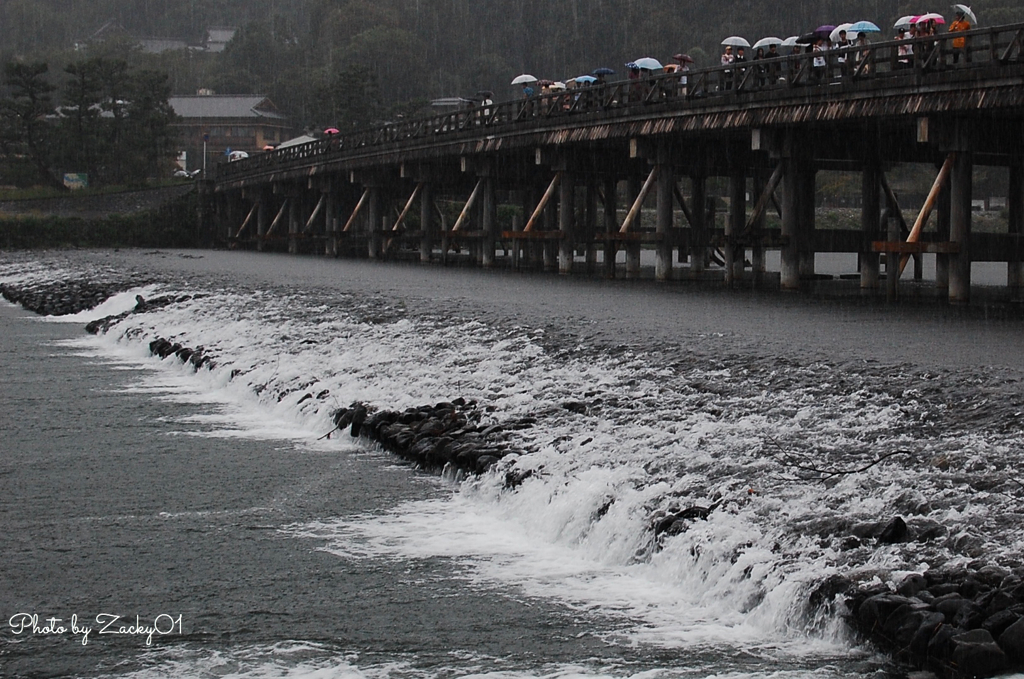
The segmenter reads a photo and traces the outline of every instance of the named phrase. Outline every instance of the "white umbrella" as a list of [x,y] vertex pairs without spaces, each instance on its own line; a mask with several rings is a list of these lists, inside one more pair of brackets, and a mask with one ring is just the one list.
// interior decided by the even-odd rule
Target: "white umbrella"
[[646,70],[658,70],[663,68],[663,65],[656,59],[649,57],[643,57],[633,62],[638,68]]
[[900,27],[907,28],[916,23],[916,22],[920,15],[906,15],[897,20],[893,27],[895,29],[902,28]]
[[854,24],[850,23],[844,23],[835,27],[830,34],[829,38],[831,42],[835,43],[837,41],[839,33],[842,31],[846,31],[848,40],[849,39],[856,36],[849,36],[849,29]]
[[720,43],[725,46],[746,47],[750,47],[750,43],[745,39],[739,36],[729,36]]
[[783,45],[785,43],[782,39],[775,37],[764,37],[753,44],[753,49],[766,48],[773,44],[777,46]]
[[537,82],[537,78],[531,75],[527,74],[522,74],[515,77],[511,82],[512,86],[513,85],[527,84]]
[[956,4],[952,6],[955,11],[964,13],[965,17],[970,21],[972,27],[976,27],[978,23],[977,17],[976,16],[970,7],[962,4]]
[[792,47],[797,45],[797,41],[799,38],[799,36],[791,36],[781,41],[781,46],[786,47]]

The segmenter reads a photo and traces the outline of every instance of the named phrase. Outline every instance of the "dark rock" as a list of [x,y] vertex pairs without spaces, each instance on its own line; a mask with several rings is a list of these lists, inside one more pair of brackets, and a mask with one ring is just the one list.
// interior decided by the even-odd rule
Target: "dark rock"
[[879,631],[882,635],[898,648],[906,648],[918,629],[928,617],[933,615],[942,616],[933,611],[925,604],[916,602],[902,605],[895,609],[884,622]]
[[850,579],[838,574],[834,574],[829,576],[815,587],[808,598],[808,602],[812,609],[819,609],[832,603],[837,595],[848,591],[852,584]]
[[1018,614],[1009,610],[1002,610],[992,614],[983,621],[980,628],[987,631],[995,638],[999,638],[1002,633],[1011,625],[1022,617]]
[[904,596],[913,597],[923,590],[927,589],[927,581],[923,575],[914,573],[907,576],[900,584],[897,589],[898,593]]
[[574,401],[571,401],[562,403],[562,408],[571,412],[582,415],[587,413],[587,406],[585,403]]
[[1017,603],[1014,597],[1007,593],[999,589],[994,589],[981,595],[976,599],[976,603],[983,608],[986,613],[990,615],[1000,611],[1006,610]]
[[1004,651],[1010,660],[1015,664],[1019,664],[1024,663],[1024,619],[1020,619],[1007,627],[998,637],[998,644]]
[[985,677],[1008,667],[1008,660],[1006,654],[996,643],[989,632],[981,628],[953,636],[953,659],[957,666],[958,674],[967,677]]
[[967,598],[973,599],[988,588],[979,580],[973,577],[969,577],[961,583],[959,590],[960,594]]
[[939,597],[952,593],[956,593],[959,597],[959,584],[955,583],[939,583],[935,584],[930,584],[928,589],[934,596]]
[[480,474],[484,473],[499,462],[499,458],[491,455],[482,455],[476,461],[476,467],[475,471]]
[[914,603],[912,599],[904,596],[893,594],[879,594],[869,598],[862,603],[856,613],[857,619],[862,629],[870,633],[879,630],[892,613],[902,606]]
[[957,627],[967,630],[974,630],[980,627],[986,618],[986,614],[982,608],[972,602],[969,602],[959,609],[953,618],[952,624]]
[[924,657],[928,656],[928,647],[929,643],[937,631],[945,625],[944,616],[937,612],[931,612],[922,614],[919,625],[913,633],[907,646],[912,653],[917,656]]
[[974,575],[975,578],[984,584],[993,587],[999,586],[1006,577],[1010,575],[1009,571],[996,565],[989,564],[978,569]]
[[943,624],[938,627],[927,643],[927,650],[926,654],[929,659],[940,663],[944,663],[952,656],[953,648],[952,638],[961,632],[947,624]]
[[351,426],[351,436],[355,438],[359,436],[368,413],[366,407],[359,405],[353,409],[352,416],[350,420]]
[[878,536],[878,542],[885,544],[893,544],[906,542],[909,534],[907,524],[900,516],[895,517],[886,525]]

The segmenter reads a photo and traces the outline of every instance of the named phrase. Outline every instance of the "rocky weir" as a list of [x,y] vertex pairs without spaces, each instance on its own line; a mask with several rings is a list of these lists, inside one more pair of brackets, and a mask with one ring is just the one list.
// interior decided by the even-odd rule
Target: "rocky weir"
[[[1024,668],[1024,568],[993,564],[981,557],[965,566],[908,573],[899,582],[863,570],[821,580],[808,596],[807,606],[811,612],[824,610],[844,618],[860,636],[888,652],[898,667],[921,670],[943,678],[984,677]],[[331,413],[336,432],[362,438],[423,469],[445,473],[456,477],[516,469],[501,462],[526,453],[517,443],[520,432],[532,428],[549,412],[496,423],[487,407],[461,396],[450,400],[397,410],[366,403],[353,403]],[[100,281],[82,280],[0,286],[4,298],[42,315],[69,315],[90,309],[112,296],[141,285],[139,278]],[[851,547],[863,548],[931,539],[922,533],[936,528],[895,517],[879,521],[871,530],[844,525],[835,535]],[[718,501],[651,512],[648,528],[654,542],[669,540],[725,508]],[[200,346],[185,346],[171,338],[138,335],[129,339],[145,342],[153,355],[186,363],[197,369],[216,369],[216,359]],[[104,333],[130,314],[141,314],[192,298],[179,295],[137,299],[133,310],[91,321],[86,328],[91,333]],[[524,472],[505,471],[504,486],[511,493],[525,480]],[[560,409],[572,412],[587,411],[587,403],[565,402]],[[300,399],[321,397],[309,392]]]

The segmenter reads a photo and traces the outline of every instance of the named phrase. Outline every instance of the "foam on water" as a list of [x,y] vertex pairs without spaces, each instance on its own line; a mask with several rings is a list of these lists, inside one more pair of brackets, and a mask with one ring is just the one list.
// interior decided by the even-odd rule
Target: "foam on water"
[[[834,659],[855,653],[837,616],[807,610],[807,595],[829,573],[858,574],[892,583],[908,571],[969,560],[978,554],[1017,560],[1024,549],[1017,526],[1020,489],[996,481],[999,470],[1023,462],[1020,429],[965,425],[950,414],[959,394],[953,375],[915,375],[897,366],[836,369],[836,365],[731,357],[717,361],[684,355],[674,360],[640,349],[613,352],[581,346],[555,348],[537,328],[407,312],[399,302],[360,299],[352,295],[239,289],[164,290],[203,295],[125,319],[103,336],[81,343],[119,361],[154,367],[138,386],[174,399],[217,404],[217,411],[203,418],[207,436],[268,436],[351,451],[352,443],[316,441],[332,428],[331,411],[357,400],[383,408],[400,409],[462,396],[480,402],[490,423],[534,415],[538,424],[521,432],[522,456],[510,456],[486,476],[455,483],[446,499],[410,503],[372,515],[291,526],[289,533],[321,540],[326,550],[344,558],[451,559],[466,580],[513,587],[522,593],[621,619],[610,642],[678,649],[740,651],[763,657]],[[858,522],[883,521],[898,513],[921,526],[938,524],[940,539],[920,544],[844,546],[842,540]],[[207,351],[217,368],[195,373],[172,357],[161,362],[145,349],[156,336]],[[713,509],[705,520],[691,520],[678,534],[654,536],[652,519],[693,505]],[[996,391],[1004,386],[989,376],[976,374],[974,387]],[[563,666],[544,676],[603,676]],[[365,671],[347,667],[307,669],[349,677]],[[587,403],[584,415],[560,407],[567,401]],[[524,479],[514,491],[506,488],[505,473]]]

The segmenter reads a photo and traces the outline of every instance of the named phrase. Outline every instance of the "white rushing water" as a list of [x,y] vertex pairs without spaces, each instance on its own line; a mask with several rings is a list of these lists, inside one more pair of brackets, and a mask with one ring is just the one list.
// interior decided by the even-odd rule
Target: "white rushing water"
[[[832,573],[896,583],[904,573],[986,557],[1007,562],[1018,560],[1023,547],[1017,525],[1020,488],[997,480],[1000,471],[1021,462],[1020,412],[1003,413],[994,419],[1018,418],[1007,427],[955,419],[947,411],[983,411],[1007,385],[991,375],[921,374],[905,366],[838,368],[834,364],[730,355],[718,361],[633,347],[617,350],[553,340],[546,328],[409,312],[399,298],[390,302],[344,293],[200,286],[191,288],[165,283],[130,290],[92,311],[59,320],[80,323],[133,308],[136,295],[195,295],[192,299],[125,318],[100,335],[76,344],[122,363],[150,367],[136,388],[183,401],[211,404],[203,435],[272,438],[351,454],[360,448],[344,432],[324,441],[334,410],[356,401],[395,410],[463,397],[484,406],[488,423],[535,415],[538,424],[520,432],[522,455],[510,456],[483,477],[450,480],[450,492],[440,499],[416,500],[355,517],[332,517],[288,527],[288,534],[318,540],[324,550],[347,559],[452,560],[469,586],[500,587],[516,596],[545,599],[620,620],[607,634],[608,643],[723,654],[742,653],[765,660],[804,660],[821,669],[779,674],[832,676],[827,663],[859,654],[836,611],[810,611],[806,599],[815,585]],[[299,663],[282,673],[266,658],[236,676],[370,676],[391,674],[388,669]],[[913,534],[932,537],[894,545],[849,540],[861,527],[896,516],[905,516]],[[206,350],[217,366],[196,372],[176,360],[150,357],[148,343],[158,337]],[[0,270],[0,281],[25,283],[75,273],[21,264]],[[688,507],[713,508],[706,518],[681,521],[676,534],[653,536],[653,521]],[[597,676],[598,669],[550,667],[546,676]],[[515,489],[506,488],[505,475],[512,470],[526,479]],[[584,403],[585,415],[562,408],[566,402]]]

